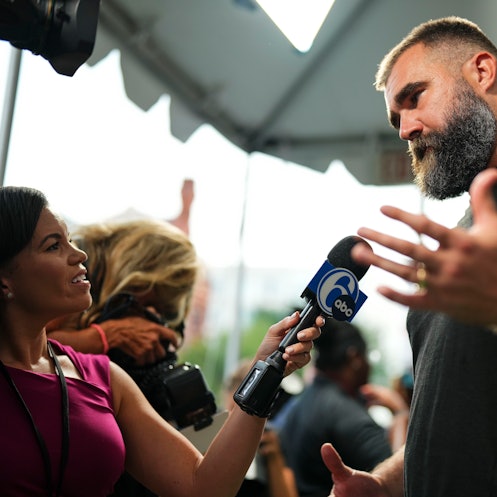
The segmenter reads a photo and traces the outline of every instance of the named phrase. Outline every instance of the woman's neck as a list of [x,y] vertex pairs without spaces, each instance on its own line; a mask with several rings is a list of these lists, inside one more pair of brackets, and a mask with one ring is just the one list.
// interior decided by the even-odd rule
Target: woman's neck
[[7,366],[38,372],[54,372],[53,363],[49,357],[47,347],[47,338],[44,328],[35,336],[24,334],[19,329],[16,333],[8,332],[3,328],[0,328],[0,360]]

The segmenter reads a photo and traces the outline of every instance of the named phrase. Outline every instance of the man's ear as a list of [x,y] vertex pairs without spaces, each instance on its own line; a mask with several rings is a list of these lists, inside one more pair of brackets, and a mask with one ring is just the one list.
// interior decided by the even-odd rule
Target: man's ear
[[473,87],[477,92],[480,88],[481,93],[492,92],[496,92],[497,65],[497,60],[495,56],[490,53],[485,51],[480,51],[462,65],[462,73],[465,78]]
[[360,369],[361,365],[361,360],[360,362],[361,355],[355,346],[349,346],[347,349],[346,353],[347,357],[347,363],[351,366],[353,370],[357,370]]

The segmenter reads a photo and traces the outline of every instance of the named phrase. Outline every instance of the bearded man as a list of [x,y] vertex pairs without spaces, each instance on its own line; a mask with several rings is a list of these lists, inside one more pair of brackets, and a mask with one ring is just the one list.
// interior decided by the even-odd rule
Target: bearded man
[[374,265],[418,285],[416,293],[402,293],[388,287],[379,287],[379,292],[387,298],[410,307],[407,324],[413,354],[414,390],[406,446],[369,473],[354,470],[344,465],[331,443],[322,447],[323,460],[331,471],[334,484],[332,497],[497,497],[497,220],[493,191],[497,183],[497,49],[477,25],[465,19],[449,17],[426,22],[415,28],[385,56],[377,71],[376,88],[384,93],[389,122],[398,130],[400,138],[408,141],[415,181],[424,196],[442,200],[470,191],[471,206],[456,228],[449,229],[421,215],[414,215],[390,206],[382,208],[382,213],[439,242],[435,250],[366,228],[358,230],[359,235],[409,258],[411,262],[401,263],[377,255],[359,243],[352,256],[360,263]]

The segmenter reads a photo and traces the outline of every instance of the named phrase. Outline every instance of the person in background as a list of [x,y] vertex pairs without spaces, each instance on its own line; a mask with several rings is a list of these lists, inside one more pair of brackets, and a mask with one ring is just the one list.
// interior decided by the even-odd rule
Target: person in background
[[388,429],[388,437],[390,445],[393,451],[400,449],[405,443],[406,439],[409,416],[409,404],[402,394],[395,386],[389,387],[371,383],[363,385],[360,389],[360,392],[363,397],[368,408],[378,406],[386,408],[389,412],[391,416],[391,420],[387,421]]
[[[184,325],[188,328],[188,332],[184,338],[184,346],[202,338],[203,334],[210,294],[211,289],[207,271],[203,264],[199,264],[195,285],[192,295],[190,309]],[[177,227],[190,237],[190,224],[191,214],[195,193],[195,185],[193,180],[186,178],[183,182],[181,190],[181,210],[175,218],[167,220],[168,222]]]
[[188,312],[197,275],[198,265],[195,249],[186,234],[167,222],[143,219],[129,222],[99,223],[80,227],[74,234],[76,244],[88,254],[88,259],[85,263],[92,285],[92,306],[77,315],[61,317],[49,323],[47,330],[50,336],[82,352],[91,353],[106,353],[114,349],[120,349],[134,360],[135,365],[153,364],[166,357],[170,349],[174,351],[180,345],[185,321]]
[[[470,191],[470,207],[456,227],[450,229],[420,214],[412,214],[391,206],[382,207],[383,214],[410,227],[420,237],[418,242],[405,240],[366,228],[359,229],[357,234],[390,250],[402,259],[383,257],[361,247],[354,248],[352,255],[358,263],[374,265],[417,285],[416,291],[400,292],[386,286],[379,287],[379,293],[395,302],[409,306],[407,326],[413,354],[414,386],[406,445],[370,473],[354,470],[343,463],[331,444],[323,445],[322,455],[334,481],[333,495],[337,497],[372,497],[497,496],[496,462],[497,456],[497,371],[495,367],[497,352],[497,215],[495,197],[497,180],[497,48],[477,25],[466,19],[452,16],[428,21],[416,27],[384,57],[376,76],[376,88],[384,92],[388,117],[392,125],[408,143],[416,183],[424,195],[441,201]],[[423,242],[427,236],[434,243],[427,247]]]
[[412,370],[409,369],[399,376],[394,379],[393,384],[393,388],[400,393],[407,405],[410,406],[412,402],[413,388],[413,377]]
[[195,194],[194,181],[191,179],[184,179],[181,190],[181,209],[178,215],[173,219],[169,219],[168,222],[172,224],[178,228],[182,231],[188,236],[190,236],[190,221],[192,205],[194,200],[194,192]]
[[[388,406],[393,410],[404,413],[406,406],[399,394],[392,390],[376,388],[368,383],[370,368],[365,340],[357,327],[349,322],[342,322],[327,318],[320,337],[315,341],[314,372],[313,378],[289,409],[279,433],[287,462],[294,472],[301,497],[325,497],[329,495],[332,485],[328,471],[320,456],[320,448],[326,442],[331,442],[337,447],[346,463],[354,467],[369,470],[392,454],[387,432],[369,414],[367,401],[361,389],[368,387],[368,397]],[[394,423],[399,422],[395,414]]]
[[[198,265],[195,249],[188,237],[183,231],[167,222],[144,219],[135,221],[95,224],[81,227],[74,234],[77,245],[87,253],[88,259],[85,263],[91,283],[92,305],[79,314],[63,316],[47,324],[48,336],[81,352],[90,353],[105,353],[132,377],[156,411],[169,422],[174,422],[171,402],[166,389],[166,382],[177,359],[176,352],[183,340],[185,324],[189,311],[197,275]],[[124,474],[115,487],[114,497],[150,497],[154,495],[128,474]]]
[[[103,497],[110,494],[116,481],[124,469],[157,494],[172,497],[210,496],[215,497],[231,497],[235,495],[256,452],[265,424],[265,419],[252,416],[235,407],[205,454],[198,452],[192,444],[153,409],[133,380],[104,354],[84,354],[47,337],[46,323],[60,316],[80,313],[91,306],[90,284],[84,264],[87,255],[72,243],[64,222],[52,212],[44,195],[37,190],[21,187],[0,187],[0,396],[2,408],[0,475],[3,496],[44,496]],[[323,317],[318,317],[314,326],[299,333],[299,342],[286,349],[287,374],[308,363],[313,340],[319,335]],[[275,350],[286,332],[298,322],[299,316],[295,314],[270,327],[255,355],[255,360],[262,360]]]
[[[287,465],[280,446],[279,437],[269,421],[262,435],[259,448],[239,491],[236,497],[299,497],[294,475],[292,470]],[[228,377],[224,391],[224,405],[229,411],[235,407],[233,396],[239,386],[251,369],[252,359],[241,360],[239,367]]]
[[[159,282],[164,286],[163,291],[171,306],[170,314],[177,316],[172,324],[180,329],[186,326],[197,335],[201,333],[206,297],[199,298],[199,280],[203,287],[204,279],[195,250],[189,238],[191,209],[194,198],[194,184],[192,179],[184,179],[181,191],[181,210],[175,218],[165,222],[145,219],[98,223],[80,227],[80,235],[75,234],[83,244],[86,237],[94,276],[99,279],[101,288],[104,277],[106,287],[102,293],[95,280],[92,287],[93,313],[101,314],[106,299],[121,292],[123,288],[138,285],[139,290]],[[48,329],[53,337],[84,352],[97,353],[105,349],[120,349],[133,358],[137,365],[153,364],[167,355],[163,344],[168,343],[173,350],[185,341],[185,337],[173,329],[137,313],[110,320],[100,326],[106,334],[101,334],[95,325],[82,330],[83,316],[73,316],[72,320],[65,316],[49,324]],[[60,326],[65,326],[70,331],[77,329],[81,332],[77,335],[64,333]],[[123,269],[116,260],[127,263]],[[98,308],[95,301],[100,301]],[[86,321],[95,320],[87,317]]]

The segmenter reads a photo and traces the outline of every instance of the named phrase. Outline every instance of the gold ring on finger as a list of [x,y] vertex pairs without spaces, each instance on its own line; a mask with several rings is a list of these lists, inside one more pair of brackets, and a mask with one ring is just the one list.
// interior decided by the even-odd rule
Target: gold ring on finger
[[416,271],[416,277],[418,289],[420,291],[426,290],[427,288],[427,283],[426,279],[427,273],[425,266],[423,263],[418,263]]

